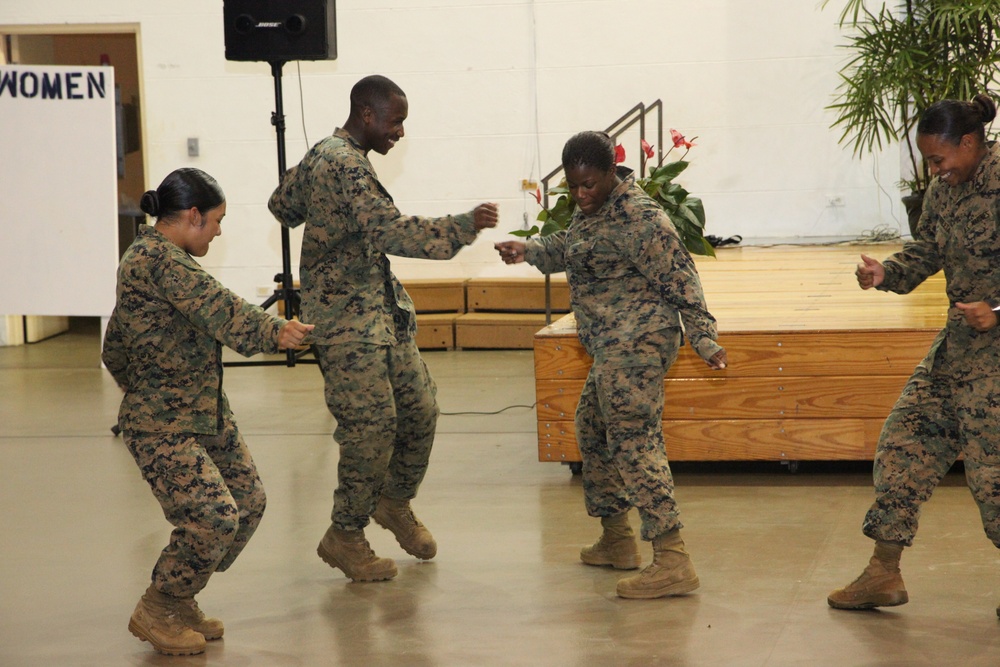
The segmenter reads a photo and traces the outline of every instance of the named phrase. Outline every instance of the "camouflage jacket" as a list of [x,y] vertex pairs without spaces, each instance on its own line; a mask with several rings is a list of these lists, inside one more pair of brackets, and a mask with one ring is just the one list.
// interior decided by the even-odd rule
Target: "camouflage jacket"
[[944,270],[950,309],[945,327],[939,334],[923,364],[937,373],[956,380],[968,380],[1000,373],[1000,326],[980,334],[969,326],[954,304],[960,302],[992,301],[995,305],[1000,296],[1000,162],[1000,145],[992,144],[970,181],[952,187],[935,177],[927,189],[914,240],[905,243],[903,249],[884,261],[885,279],[877,289],[907,294],[939,270]]
[[477,238],[472,212],[435,218],[402,215],[381,183],[364,152],[345,129],[337,129],[335,133],[313,146],[298,165],[287,172],[269,200],[269,209],[282,225],[293,228],[305,223],[300,262],[303,321],[316,326],[310,337],[317,343],[329,345],[352,340],[386,345],[415,335],[416,325],[412,301],[391,270],[388,255],[433,259],[448,259]]
[[629,170],[621,183],[615,188],[599,211],[587,217],[577,210],[569,229],[526,244],[526,260],[546,274],[566,270],[572,303],[581,342],[590,355],[603,348],[632,340],[642,334],[666,328],[683,326],[693,348],[706,361],[722,349],[717,343],[716,319],[708,311],[699,277],[693,261],[663,209],[637,186]]
[[245,355],[277,350],[278,332],[286,321],[272,316],[227,290],[183,250],[150,226],[142,225],[137,238],[124,255],[118,268],[117,301],[105,334],[102,359],[125,394],[119,413],[119,426],[125,431],[215,434],[224,414],[229,414],[229,405],[222,388],[222,343]]

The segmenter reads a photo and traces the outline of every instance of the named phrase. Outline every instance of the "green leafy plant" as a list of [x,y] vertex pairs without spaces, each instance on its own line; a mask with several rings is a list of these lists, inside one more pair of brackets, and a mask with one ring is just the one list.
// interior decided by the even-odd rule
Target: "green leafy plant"
[[[706,217],[703,202],[674,181],[690,164],[684,159],[695,144],[675,130],[670,129],[673,144],[647,176],[636,179],[636,184],[663,208],[673,224],[686,248],[693,254],[715,256],[715,251],[704,235]],[[526,230],[516,230],[509,233],[524,238],[529,238],[536,235],[543,237],[568,229],[571,224],[576,207],[564,180],[560,185],[549,189],[547,194],[556,196],[555,203],[547,208],[543,206],[537,217],[539,223]],[[653,147],[643,139],[640,146],[648,159],[654,156]],[[678,160],[663,163],[675,148],[685,150]],[[616,164],[625,160],[625,150],[619,144],[616,148]],[[542,196],[539,190],[534,196],[542,206]]]
[[914,130],[922,112],[933,103],[943,99],[971,100],[979,92],[988,92],[1000,82],[1000,40],[997,35],[1000,0],[908,0],[882,4],[873,11],[861,0],[847,0],[839,18],[839,26],[853,29],[844,47],[853,54],[839,72],[841,80],[834,103],[826,107],[838,113],[833,126],[844,130],[839,142],[851,144],[855,155],[881,149],[888,144],[899,141],[905,149],[911,175],[899,184],[915,194],[922,194],[928,185],[929,175],[915,145]]

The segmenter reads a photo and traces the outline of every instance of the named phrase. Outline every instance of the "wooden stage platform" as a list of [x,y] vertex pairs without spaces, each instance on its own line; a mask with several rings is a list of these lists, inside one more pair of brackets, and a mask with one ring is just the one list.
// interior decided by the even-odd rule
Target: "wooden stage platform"
[[[764,460],[781,461],[871,459],[881,426],[906,381],[944,323],[948,307],[943,274],[937,274],[907,296],[858,288],[853,272],[862,252],[881,260],[902,247],[898,244],[750,247],[719,249],[717,258],[696,258],[709,308],[719,323],[719,342],[728,350],[729,368],[712,372],[686,344],[667,378],[664,429],[669,459],[680,461]],[[539,461],[579,462],[572,418],[591,362],[578,340],[573,315],[565,316],[536,333],[534,341]]]

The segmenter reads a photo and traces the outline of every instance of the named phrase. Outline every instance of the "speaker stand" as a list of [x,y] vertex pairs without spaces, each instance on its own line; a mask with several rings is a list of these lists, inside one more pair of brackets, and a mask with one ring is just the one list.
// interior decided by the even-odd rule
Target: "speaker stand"
[[[260,306],[266,309],[281,299],[284,304],[285,318],[290,320],[299,314],[300,302],[299,291],[294,288],[291,269],[290,238],[289,229],[282,224],[280,227],[281,239],[282,273],[274,275],[274,282],[281,285]],[[275,128],[276,136],[279,183],[286,170],[285,131],[285,119],[283,110],[282,71],[285,61],[269,61],[274,82],[275,110],[271,116],[271,123]],[[286,353],[286,361],[241,361],[225,362],[225,366],[251,366],[284,365],[293,368],[298,361],[316,363],[315,359],[302,359],[310,350],[298,351],[290,348]]]

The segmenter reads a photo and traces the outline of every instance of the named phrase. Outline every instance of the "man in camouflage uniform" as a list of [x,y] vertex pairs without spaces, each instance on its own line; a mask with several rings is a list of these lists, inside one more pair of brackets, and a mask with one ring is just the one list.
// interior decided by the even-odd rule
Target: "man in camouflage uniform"
[[[996,265],[1000,250],[1000,147],[986,145],[978,112],[967,132],[953,139],[936,133],[934,125],[918,127],[918,144],[934,178],[927,190],[915,238],[882,263],[864,255],[856,273],[861,287],[907,294],[941,269],[945,272],[950,309],[945,326],[910,379],[882,428],[874,460],[875,501],[865,516],[862,533],[876,541],[874,553],[863,573],[853,583],[828,595],[828,605],[841,609],[864,609],[905,604],[909,599],[898,567],[903,547],[913,545],[921,507],[960,455],[964,455],[965,473],[989,539],[1000,548],[1000,435],[997,417],[1000,406],[1000,330],[997,326],[1000,273]],[[924,115],[961,108],[968,103],[938,104]]]
[[[161,652],[173,655],[203,652],[206,640],[221,638],[224,628],[220,620],[205,617],[194,598],[206,585],[213,573],[228,570],[256,530],[265,508],[265,492],[248,449],[237,428],[222,385],[222,345],[226,345],[245,355],[297,346],[311,327],[273,317],[232,293],[201,268],[188,252],[203,255],[211,238],[221,232],[218,225],[225,210],[225,203],[202,216],[189,210],[159,218],[155,228],[144,225],[122,259],[118,271],[117,302],[106,331],[102,359],[124,393],[118,420],[124,441],[174,529],[153,570],[150,585],[129,622],[129,629]],[[193,246],[178,238],[192,229],[203,237]]]
[[392,559],[375,557],[363,533],[370,517],[393,533],[404,551],[426,560],[436,555],[436,542],[409,507],[427,470],[437,419],[436,387],[415,345],[416,320],[412,301],[391,270],[387,254],[428,259],[448,259],[476,239],[480,229],[496,226],[497,206],[484,203],[468,213],[434,218],[402,215],[379,180],[367,156],[370,150],[385,155],[404,134],[403,124],[408,112],[407,97],[395,83],[379,75],[360,80],[352,90],[350,115],[343,128],[313,146],[298,165],[286,173],[268,202],[271,212],[287,228],[306,224],[300,262],[303,320],[315,324],[314,349],[324,376],[326,404],[338,423],[334,436],[341,448],[331,524],[317,549],[321,559],[356,581],[391,580],[398,572]]
[[714,369],[726,366],[726,353],[717,343],[716,321],[708,311],[695,265],[663,209],[637,186],[631,170],[614,167],[614,145],[605,133],[585,132],[572,137],[562,152],[569,189],[578,207],[569,230],[525,243],[514,241],[495,244],[507,264],[526,261],[547,274],[566,270],[580,341],[594,361],[575,413],[575,430],[582,457],[585,501],[589,515],[601,518],[604,531],[598,543],[581,551],[583,563],[635,570],[641,561],[627,514],[631,507],[639,508],[642,539],[653,542],[654,562],[638,575],[618,581],[617,595],[628,598],[652,598],[683,594],[700,586],[679,532],[682,527],[673,493],[674,487],[663,438],[664,377],[677,355],[682,339],[681,322],[695,351]]

